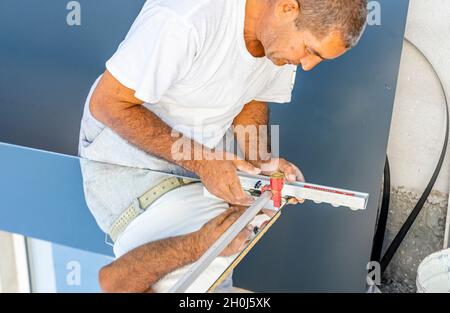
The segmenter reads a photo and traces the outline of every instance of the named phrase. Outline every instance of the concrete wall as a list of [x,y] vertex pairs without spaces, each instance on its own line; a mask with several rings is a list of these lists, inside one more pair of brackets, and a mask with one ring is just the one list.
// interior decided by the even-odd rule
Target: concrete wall
[[[430,68],[420,55],[409,45],[405,43],[403,53],[388,149],[388,155],[390,159],[392,192],[387,234],[385,244],[389,244],[416,203],[429,181],[437,163],[443,144],[445,129],[445,102],[439,83]],[[421,214],[400,248],[385,276],[385,290],[415,291],[415,276],[418,265],[429,254],[443,248],[445,221],[447,209],[450,178],[450,151],[447,151],[447,157],[435,187]],[[435,66],[443,79],[446,90],[450,95],[450,2],[446,0],[411,0],[406,32],[406,36],[425,52]]]
[[19,292],[19,284],[18,277],[16,269],[16,260],[15,256],[14,249],[13,235],[5,232],[0,232],[0,252],[1,250],[0,259],[0,292],[3,293],[5,292],[10,293],[15,292]]

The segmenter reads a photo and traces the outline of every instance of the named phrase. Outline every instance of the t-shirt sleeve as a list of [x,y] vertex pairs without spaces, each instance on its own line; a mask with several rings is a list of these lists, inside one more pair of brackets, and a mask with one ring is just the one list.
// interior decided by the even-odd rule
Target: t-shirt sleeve
[[287,103],[291,101],[292,93],[295,83],[297,67],[293,65],[285,65],[280,67],[273,65],[270,70],[268,76],[266,84],[262,90],[254,100],[268,102],[283,103]]
[[148,103],[157,103],[169,88],[175,83],[180,80],[189,72],[196,55],[196,35],[194,27],[171,11],[163,8],[153,8],[148,10],[141,12],[133,24],[125,39],[114,54],[106,63],[107,70],[123,85],[135,91],[136,98]]

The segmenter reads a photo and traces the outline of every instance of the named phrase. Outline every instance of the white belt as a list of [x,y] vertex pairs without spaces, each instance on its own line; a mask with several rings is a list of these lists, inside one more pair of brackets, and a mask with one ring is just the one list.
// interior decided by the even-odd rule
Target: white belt
[[147,209],[154,202],[165,194],[179,187],[198,182],[199,181],[195,181],[183,178],[171,177],[164,180],[160,183],[150,189],[140,197],[134,200],[132,204],[119,216],[112,226],[107,234],[114,243],[119,236],[133,220]]

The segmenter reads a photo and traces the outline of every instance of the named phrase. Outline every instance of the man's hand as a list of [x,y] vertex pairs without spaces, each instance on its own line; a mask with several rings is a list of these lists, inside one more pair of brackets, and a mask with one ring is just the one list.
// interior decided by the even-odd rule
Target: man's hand
[[[220,215],[206,223],[200,230],[196,232],[197,243],[203,252],[204,252],[217,241],[220,237],[243,213],[247,209],[244,207],[231,207]],[[248,243],[248,239],[253,228],[249,225],[240,232],[238,236],[222,251],[221,256],[230,256],[242,251]]]
[[261,161],[256,164],[260,167],[262,175],[267,175],[269,176],[276,172],[282,172],[285,176],[288,182],[292,183],[296,181],[305,182],[304,176],[298,167],[286,160],[282,158],[273,158],[269,161]]
[[[247,160],[257,167],[261,169],[263,175],[270,175],[276,172],[283,172],[288,181],[292,183],[296,181],[304,181],[304,177],[300,170],[296,166],[282,158],[271,158],[270,138],[268,130],[269,124],[269,109],[267,103],[259,101],[252,101],[245,105],[243,109],[234,120],[233,124],[236,137],[238,143]],[[301,199],[291,199],[289,203],[294,204],[305,201]]]
[[[282,158],[273,158],[269,161],[264,161],[266,162],[260,161],[255,164],[261,168],[261,174],[269,176],[276,172],[282,172],[285,176],[288,182],[292,183],[296,181],[305,182],[304,176],[298,167],[286,160]],[[299,199],[291,198],[288,203],[291,204],[303,203],[305,199]]]
[[237,174],[237,170],[239,170],[254,175],[260,174],[260,169],[257,168],[250,163],[228,153],[224,153],[223,160],[202,160],[196,172],[204,185],[212,194],[222,199],[228,203],[236,205],[248,206],[253,202],[253,198],[244,192]]

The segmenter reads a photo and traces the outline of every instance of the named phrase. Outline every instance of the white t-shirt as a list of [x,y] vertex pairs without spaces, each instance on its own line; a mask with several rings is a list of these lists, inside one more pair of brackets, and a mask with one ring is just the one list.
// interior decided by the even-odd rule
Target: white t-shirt
[[283,103],[291,101],[291,94],[295,78],[296,67],[292,65],[276,66],[267,58],[255,58],[248,51],[243,38],[246,0],[149,0],[145,4],[126,37],[112,57],[106,63],[107,70],[125,86],[134,90],[137,98],[145,102],[145,107],[152,111],[170,126],[191,138],[211,148],[216,146],[244,105],[254,100]]

